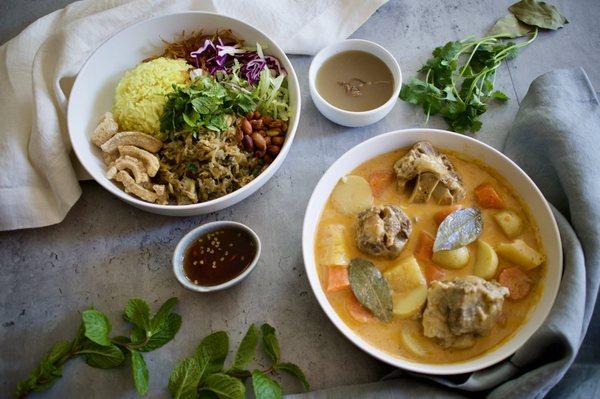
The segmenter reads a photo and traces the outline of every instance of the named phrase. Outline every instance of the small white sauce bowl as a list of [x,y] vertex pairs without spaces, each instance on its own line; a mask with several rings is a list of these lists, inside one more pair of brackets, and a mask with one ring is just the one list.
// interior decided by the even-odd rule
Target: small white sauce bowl
[[[400,67],[398,63],[391,53],[381,46],[373,42],[360,39],[348,39],[331,45],[324,48],[316,55],[311,63],[309,71],[309,85],[311,97],[316,107],[325,117],[333,122],[344,126],[353,127],[357,127],[366,126],[377,122],[386,116],[391,110],[398,99],[402,83],[402,76]],[[319,93],[316,86],[316,82],[317,74],[323,63],[335,55],[346,51],[363,51],[371,54],[375,56],[385,63],[392,73],[394,80],[394,88],[391,96],[386,103],[376,108],[370,110],[357,112],[345,110],[334,106],[326,101]]]
[[[217,221],[202,225],[192,230],[182,237],[175,249],[172,260],[173,271],[179,283],[188,289],[198,292],[210,292],[222,290],[233,286],[237,284],[250,274],[255,267],[261,254],[261,243],[257,234],[247,226],[238,222],[228,221]],[[188,248],[203,234],[213,232],[226,227],[236,228],[245,232],[253,239],[256,249],[256,253],[250,265],[239,275],[230,280],[218,285],[210,286],[199,285],[194,283],[187,278],[184,271],[184,257]]]

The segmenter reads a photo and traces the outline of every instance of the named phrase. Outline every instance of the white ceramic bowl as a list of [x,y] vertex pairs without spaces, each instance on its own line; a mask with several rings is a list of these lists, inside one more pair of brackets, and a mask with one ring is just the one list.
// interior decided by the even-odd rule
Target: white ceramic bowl
[[[185,288],[198,292],[210,292],[222,290],[233,286],[239,283],[251,273],[255,267],[260,257],[261,251],[261,243],[257,234],[247,226],[238,222],[226,221],[217,221],[202,225],[190,231],[180,240],[175,249],[172,259],[172,263],[173,271],[177,279]],[[256,253],[250,265],[238,276],[222,284],[213,286],[204,286],[195,284],[186,277],[183,268],[183,261],[187,249],[197,238],[206,233],[213,232],[226,227],[233,227],[245,231],[253,239],[256,249]]]
[[[82,165],[96,181],[113,194],[124,201],[143,210],[165,215],[182,216],[202,214],[217,211],[235,204],[249,196],[266,183],[281,166],[291,147],[298,124],[301,105],[299,86],[296,74],[291,63],[281,48],[262,32],[248,24],[227,16],[205,12],[187,12],[157,17],[140,22],[121,30],[96,49],[84,64],[77,77],[70,95],[68,107],[68,129],[73,148]],[[159,205],[146,202],[126,193],[113,182],[105,177],[106,168],[100,155],[100,150],[90,142],[91,135],[102,114],[112,109],[115,89],[118,82],[126,71],[136,66],[145,58],[162,52],[164,47],[162,39],[170,40],[185,32],[202,30],[209,33],[222,28],[230,28],[248,43],[259,43],[264,46],[265,52],[278,58],[287,72],[291,114],[287,136],[280,153],[269,167],[250,183],[234,192],[220,198],[196,204],[184,205]]]
[[[357,346],[373,356],[391,365],[416,372],[441,375],[465,373],[485,368],[504,359],[512,354],[527,341],[536,330],[540,327],[550,311],[557,294],[562,273],[562,249],[557,225],[549,206],[542,194],[532,181],[515,163],[498,151],[470,137],[440,130],[428,129],[409,129],[391,132],[374,137],[354,147],[337,160],[325,173],[318,183],[312,194],[306,211],[303,228],[303,254],[306,271],[313,291],[326,314],[338,329]],[[427,140],[437,147],[454,151],[482,161],[504,177],[528,206],[532,216],[538,227],[542,245],[546,254],[546,273],[542,280],[543,291],[538,303],[531,311],[525,323],[504,343],[479,357],[462,362],[449,364],[431,364],[412,361],[396,357],[375,347],[364,340],[343,322],[329,302],[319,281],[314,251],[315,237],[321,213],[331,192],[339,179],[369,159],[386,152],[409,147],[419,140]]]
[[[357,127],[369,125],[375,123],[385,117],[391,110],[396,103],[399,95],[402,83],[402,77],[400,66],[391,53],[381,46],[373,42],[360,39],[351,39],[338,42],[324,48],[316,55],[311,63],[309,71],[309,85],[311,97],[318,110],[327,118],[333,122],[344,126],[353,127]],[[371,110],[358,112],[341,109],[330,104],[320,95],[316,87],[316,79],[318,71],[325,61],[337,54],[346,51],[362,51],[370,53],[374,55],[385,63],[392,73],[394,80],[394,88],[393,93],[389,100],[379,107]]]

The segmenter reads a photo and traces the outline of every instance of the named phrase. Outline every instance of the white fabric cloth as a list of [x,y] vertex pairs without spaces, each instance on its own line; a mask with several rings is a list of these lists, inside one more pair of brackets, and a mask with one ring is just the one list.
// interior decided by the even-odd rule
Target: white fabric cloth
[[313,54],[326,45],[349,36],[378,8],[387,0],[190,0],[83,0],[35,21],[18,36],[0,47],[0,140],[0,230],[8,230],[46,226],[60,222],[81,194],[78,178],[77,163],[71,153],[66,124],[66,105],[69,90],[77,73],[90,53],[115,32],[135,22],[155,16],[190,10],[214,11],[240,19],[257,27],[269,35],[288,53],[301,54]]

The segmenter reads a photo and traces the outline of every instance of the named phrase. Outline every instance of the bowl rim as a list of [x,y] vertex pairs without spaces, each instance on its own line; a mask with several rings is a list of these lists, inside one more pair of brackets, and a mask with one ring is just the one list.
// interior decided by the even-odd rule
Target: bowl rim
[[[172,259],[172,269],[175,276],[179,283],[184,287],[192,291],[203,293],[219,291],[226,289],[238,284],[243,280],[255,269],[261,254],[262,246],[261,241],[257,233],[245,224],[233,221],[215,221],[203,224],[191,230],[182,237],[177,244],[173,252]],[[200,285],[192,283],[185,275],[183,268],[183,260],[186,250],[197,237],[207,232],[213,231],[223,227],[234,227],[244,231],[249,234],[255,243],[256,247],[256,252],[251,263],[246,268],[242,273],[232,279],[218,285],[212,286]]]
[[[309,85],[315,95],[322,103],[333,111],[341,114],[345,116],[369,116],[382,111],[392,103],[396,102],[400,92],[403,78],[401,69],[398,62],[391,52],[381,45],[375,42],[363,39],[346,39],[331,44],[320,50],[313,58],[310,64],[308,76],[309,78]],[[376,108],[363,111],[352,111],[343,109],[333,105],[322,97],[316,85],[316,75],[318,71],[315,61],[325,52],[347,43],[361,43],[379,49],[390,58],[393,68],[398,74],[397,82],[394,82],[394,89],[389,99],[384,103]],[[352,49],[346,49],[331,55],[323,59],[318,68],[320,69],[324,62],[341,52],[348,51],[352,51]],[[367,50],[358,50],[369,53],[382,61],[389,67],[388,63],[380,57]]]
[[[266,183],[272,176],[267,177],[270,171],[276,172],[285,160],[295,137],[299,123],[301,108],[301,95],[299,82],[293,65],[286,54],[277,43],[261,30],[245,22],[230,16],[208,11],[184,11],[154,16],[141,20],[117,30],[107,38],[90,53],[78,71],[67,101],[67,130],[72,149],[81,165],[90,176],[104,188],[117,197],[135,206],[151,211],[192,210],[199,210],[217,205],[228,201],[248,191],[252,193],[262,185]],[[232,21],[256,32],[269,40],[273,45],[268,46],[281,52],[283,56],[283,61],[290,66],[286,70],[288,79],[294,82],[295,91],[290,90],[289,97],[296,97],[297,105],[295,111],[289,118],[294,122],[289,124],[284,143],[280,153],[271,164],[249,183],[226,195],[211,200],[193,204],[177,205],[170,204],[162,205],[144,201],[132,195],[117,187],[107,179],[97,179],[82,159],[83,157],[72,143],[74,134],[71,129],[73,112],[71,111],[73,94],[78,92],[82,74],[88,67],[93,56],[108,42],[129,29],[156,20],[164,18],[171,18],[184,15],[204,15],[216,17]],[[269,48],[265,51],[269,53]],[[290,85],[288,81],[288,89]]]
[[[467,373],[481,370],[499,363],[515,353],[520,348],[536,333],[548,317],[558,294],[563,270],[563,252],[558,226],[547,200],[533,181],[515,162],[496,149],[474,138],[445,130],[424,128],[412,128],[395,130],[378,135],[364,141],[351,148],[336,160],[324,173],[315,187],[308,202],[303,223],[302,248],[304,266],[312,290],[321,308],[338,330],[358,348],[385,363],[413,372],[437,375],[449,375]],[[475,146],[500,158],[525,180],[543,205],[543,212],[549,216],[548,221],[552,227],[550,239],[556,246],[556,277],[554,286],[545,283],[539,301],[535,306],[539,306],[545,291],[549,289],[550,299],[541,312],[529,333],[517,342],[512,342],[520,329],[531,323],[535,307],[530,311],[524,323],[511,335],[502,342],[479,356],[459,362],[438,364],[418,362],[394,356],[375,346],[365,340],[346,324],[332,307],[321,285],[314,256],[315,235],[308,236],[309,227],[314,219],[314,212],[318,212],[317,220],[320,220],[324,205],[323,199],[315,197],[317,190],[342,161],[351,159],[361,152],[363,148],[373,142],[397,135],[420,133],[447,135]],[[480,360],[490,353],[494,355],[484,361]],[[387,148],[382,154],[399,148]],[[549,267],[545,276],[549,276]],[[504,352],[500,349],[509,347]],[[496,172],[504,176],[500,171]]]

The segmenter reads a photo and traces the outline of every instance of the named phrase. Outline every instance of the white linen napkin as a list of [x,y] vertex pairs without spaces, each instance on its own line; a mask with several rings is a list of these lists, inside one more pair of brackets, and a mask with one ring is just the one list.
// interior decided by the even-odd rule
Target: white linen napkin
[[265,32],[287,52],[297,54],[313,54],[328,44],[346,38],[368,19],[386,0],[276,0],[83,0],[35,21],[18,36],[0,47],[0,109],[2,113],[0,120],[0,224],[0,230],[8,230],[46,226],[60,222],[82,193],[78,180],[77,162],[71,152],[66,123],[66,105],[69,91],[77,73],[90,53],[115,32],[138,21],[155,16],[188,10],[214,11],[243,20]]

